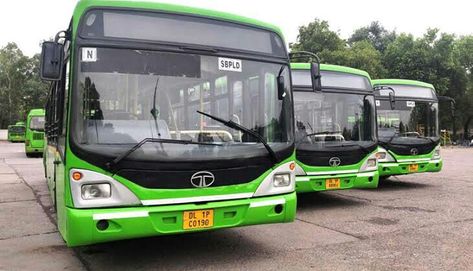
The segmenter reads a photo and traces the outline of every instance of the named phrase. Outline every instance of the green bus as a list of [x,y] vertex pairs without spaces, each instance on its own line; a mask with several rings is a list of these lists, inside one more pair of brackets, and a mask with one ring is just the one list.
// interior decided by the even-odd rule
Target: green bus
[[8,126],[8,141],[11,142],[24,142],[25,140],[25,134],[26,128],[24,122],[17,122],[16,124]]
[[434,86],[428,83],[413,80],[395,79],[381,79],[373,81],[376,97],[378,131],[379,145],[384,149],[380,152],[379,171],[381,178],[385,179],[392,175],[397,175],[421,172],[437,172],[441,170],[443,164],[440,154],[440,143],[438,113],[438,99]]
[[32,109],[27,116],[25,138],[25,153],[27,157],[31,157],[35,155],[42,155],[43,153],[45,142],[45,136],[44,132],[45,124],[45,109]]
[[311,87],[310,64],[306,63],[292,63],[291,66],[295,113],[296,129],[296,189],[297,193],[355,188],[377,188],[379,177],[376,155],[378,150],[376,136],[375,113],[375,101],[369,74],[364,71],[342,66],[324,64],[320,65],[321,90],[315,90]]
[[55,42],[43,42],[41,78],[52,81],[46,112],[46,131],[47,143],[45,165],[48,186],[57,211],[58,229],[69,247],[123,239],[201,231],[257,224],[290,222],[294,220],[296,210],[294,132],[293,106],[288,53],[280,29],[259,21],[216,11],[166,4],[135,1],[105,1],[80,0],[76,6],[69,29],[56,35]]

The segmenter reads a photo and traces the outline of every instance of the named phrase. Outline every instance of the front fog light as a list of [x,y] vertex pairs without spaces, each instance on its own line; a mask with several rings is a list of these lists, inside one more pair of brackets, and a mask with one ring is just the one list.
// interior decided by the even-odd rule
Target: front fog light
[[111,196],[111,188],[110,184],[85,184],[87,185],[82,185],[81,189],[81,193],[82,199],[87,200],[95,199],[108,198]]
[[290,174],[288,173],[285,173],[281,174],[275,174],[273,177],[273,183],[274,187],[282,187],[289,186],[291,182]]
[[367,160],[367,167],[375,167],[377,164],[377,159],[373,158],[371,158]]

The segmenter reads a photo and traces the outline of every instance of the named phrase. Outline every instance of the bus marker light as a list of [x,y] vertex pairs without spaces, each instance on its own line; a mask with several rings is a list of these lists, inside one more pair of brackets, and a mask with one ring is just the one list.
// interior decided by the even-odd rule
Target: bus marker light
[[290,170],[293,171],[294,170],[296,165],[294,164],[296,163],[291,163],[289,166]]
[[74,172],[73,172],[72,176],[73,180],[78,181],[80,181],[81,180],[83,176],[81,172],[76,172],[78,171]]

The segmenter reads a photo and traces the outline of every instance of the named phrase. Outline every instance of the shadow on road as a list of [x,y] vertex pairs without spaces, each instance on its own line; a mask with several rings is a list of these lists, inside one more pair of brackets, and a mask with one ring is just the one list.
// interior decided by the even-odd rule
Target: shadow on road
[[298,194],[298,210],[312,210],[323,209],[338,208],[351,207],[365,204],[364,200],[353,199],[355,198],[349,198],[329,192],[317,192],[313,193],[308,193]]
[[[381,192],[386,191],[407,190],[412,189],[422,189],[433,186],[430,184],[415,182],[413,182],[411,178],[409,181],[408,181],[400,179],[396,177],[390,177],[390,178],[382,180],[380,179],[378,186],[378,190],[379,191]],[[367,191],[376,192],[378,191],[374,189],[372,190],[365,190]]]
[[272,250],[271,248],[266,248],[263,243],[255,242],[251,237],[241,233],[238,229],[231,229],[227,230],[222,230],[198,233],[127,240],[81,247],[73,249],[80,255],[83,262],[95,270],[108,270],[109,266],[114,266],[113,270],[122,270],[161,269],[165,270],[170,268],[179,270],[201,268],[218,263],[224,263],[237,266],[243,261],[247,261],[250,259],[261,257],[261,254],[270,255]]

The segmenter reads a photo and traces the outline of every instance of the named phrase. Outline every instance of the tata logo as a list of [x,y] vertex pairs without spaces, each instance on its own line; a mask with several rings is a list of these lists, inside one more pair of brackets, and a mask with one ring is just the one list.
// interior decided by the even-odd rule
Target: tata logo
[[203,188],[211,186],[214,183],[215,179],[214,175],[210,172],[208,171],[200,171],[193,174],[190,181],[193,186],[199,188]]
[[336,157],[332,157],[331,159],[330,157],[329,164],[332,167],[338,167],[341,163],[341,162],[340,158]]
[[418,155],[419,152],[417,148],[412,148],[410,151],[411,155]]

